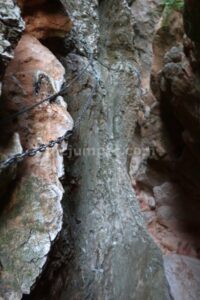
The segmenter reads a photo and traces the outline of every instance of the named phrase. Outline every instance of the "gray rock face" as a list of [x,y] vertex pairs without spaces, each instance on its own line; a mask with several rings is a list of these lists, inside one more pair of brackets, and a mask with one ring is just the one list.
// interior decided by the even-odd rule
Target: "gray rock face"
[[[79,1],[73,2],[65,1],[71,3],[71,13],[75,18],[74,22],[81,25],[78,29],[78,36],[86,36],[86,46],[80,38],[79,42],[89,50],[99,54],[93,60],[94,65],[68,93],[69,109],[74,112],[73,118],[76,119],[77,110],[84,104],[91,92],[92,87],[97,83],[98,89],[90,111],[86,116],[74,143],[75,151],[75,161],[70,170],[72,178],[77,178],[78,183],[75,190],[67,195],[66,200],[74,237],[75,249],[75,259],[69,264],[68,275],[62,299],[137,299],[154,300],[168,299],[167,287],[164,274],[161,254],[147,233],[129,177],[128,170],[137,115],[137,110],[141,100],[139,71],[137,61],[137,57],[133,42],[135,36],[131,11],[126,1],[101,1],[98,7],[96,1]],[[87,63],[87,59],[75,54],[69,54],[65,62],[68,81],[73,75],[74,69],[81,70]],[[99,32],[92,38],[94,28]]]
[[62,193],[56,184],[51,184],[31,176],[20,181],[14,195],[12,195],[16,202],[11,204],[1,216],[0,221],[0,236],[1,241],[0,250],[1,267],[0,282],[0,298],[7,300],[13,299],[17,300],[22,298],[22,294],[28,294],[32,285],[34,284],[36,279],[39,275],[45,263],[52,243],[61,229],[62,223],[62,208],[60,204]]
[[135,34],[134,42],[136,51],[138,52],[139,62],[141,66],[142,74],[142,80],[145,84],[145,81],[149,82],[152,63],[152,43],[155,31],[155,27],[159,21],[163,8],[163,1],[159,0],[150,1],[144,0],[136,1],[132,1],[131,5],[131,9],[133,17],[133,23]]
[[90,50],[97,50],[97,42],[99,37],[99,33],[98,26],[99,28],[98,15],[98,0],[93,0],[89,2],[87,1],[83,1],[79,0],[75,1],[71,0],[67,1],[65,0],[61,0],[61,1],[66,9],[73,23],[73,28],[71,33],[71,37],[73,36],[74,41],[76,45],[79,49],[81,51],[83,51],[83,43],[91,48]]
[[186,300],[193,299],[195,300],[200,298],[200,264],[199,260],[191,257],[183,256],[173,254],[175,255],[165,256],[164,259],[165,269],[166,275],[170,285],[171,294],[175,300]]
[[15,3],[14,1],[10,0],[1,0],[0,3],[0,65],[1,69],[0,78],[2,78],[5,69],[8,63],[13,57],[13,51],[24,29],[24,23],[21,17],[19,8]]

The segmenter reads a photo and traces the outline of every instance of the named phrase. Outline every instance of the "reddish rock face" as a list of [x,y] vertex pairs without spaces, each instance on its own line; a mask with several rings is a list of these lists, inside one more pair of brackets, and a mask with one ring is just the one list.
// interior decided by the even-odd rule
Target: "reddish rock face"
[[65,37],[66,33],[70,31],[72,26],[72,23],[70,19],[66,14],[66,13],[62,7],[62,4],[58,1],[29,1],[19,0],[19,4],[22,10],[22,14],[26,24],[25,32],[30,34],[41,40],[48,38],[57,37]]
[[[199,136],[199,89],[197,85],[199,79],[192,66],[197,67],[191,41],[184,39],[183,19],[180,12],[175,11],[169,15],[168,20],[160,19],[153,42],[153,50],[154,54],[151,71],[151,88],[146,80],[142,82],[143,89],[147,91],[143,99],[143,104],[138,114],[138,129],[140,141],[136,146],[141,148],[140,155],[134,154],[131,162],[130,173],[133,179],[133,184],[149,231],[154,239],[165,254],[175,253],[199,258],[199,250],[200,246],[199,239],[199,196],[199,145],[197,141]],[[148,78],[146,72],[143,77]]]
[[[65,71],[63,67],[53,54],[34,37],[26,34],[21,39],[15,51],[15,59],[9,65],[6,71],[3,84],[3,94],[7,112],[16,112],[25,107],[29,107],[41,100],[59,91],[64,81],[64,75]],[[48,102],[39,106],[30,112],[20,116],[10,130],[19,132],[23,148],[31,148],[36,146],[40,143],[46,143],[51,140],[63,135],[67,130],[72,128],[72,120],[66,109],[66,105],[61,96],[56,101],[50,104]],[[26,171],[29,167],[31,174],[35,169],[35,173],[42,172],[45,176],[49,177],[51,173],[55,173],[57,169],[58,150],[53,149],[43,154],[31,159],[27,160],[26,165]],[[49,174],[48,167],[52,168]],[[40,76],[43,79],[39,82]],[[47,162],[51,160],[51,165]],[[43,168],[44,164],[47,167]]]
[[[30,294],[30,289],[40,274],[46,262],[52,243],[61,230],[63,219],[63,213],[61,202],[64,191],[59,179],[63,174],[63,151],[67,149],[65,142],[35,156],[27,158],[18,167],[18,177],[1,215],[1,220],[7,220],[0,223],[0,235],[2,239],[0,243],[0,251],[3,268],[1,272],[0,289],[3,294],[3,299],[7,299],[7,293],[14,299],[21,299],[23,293]],[[41,100],[59,91],[64,81],[65,70],[56,57],[33,36],[25,34],[20,41],[15,51],[14,58],[9,65],[4,76],[2,92],[6,112],[12,114],[37,103]],[[62,97],[57,97],[53,103],[46,102],[25,114],[21,115],[12,123],[7,126],[10,133],[15,132],[19,133],[21,143],[24,150],[32,148],[64,135],[67,131],[72,129],[73,125],[72,117],[68,114],[66,104]]]
[[[41,273],[54,240],[61,230],[63,219],[63,213],[61,202],[64,191],[59,179],[64,174],[63,159],[63,153],[67,148],[67,143],[63,143],[36,155],[25,159],[17,168],[17,178],[1,216],[1,220],[5,218],[6,222],[0,224],[0,253],[3,270],[0,270],[0,297],[7,299],[7,294],[14,299],[21,299],[23,293],[28,294],[32,286]],[[65,69],[49,49],[44,46],[47,42],[54,45],[55,39],[60,41],[71,28],[71,21],[62,8],[60,1],[27,1],[19,0],[23,18],[26,24],[25,33],[15,49],[14,58],[7,67],[2,86],[2,95],[4,106],[4,113],[10,115],[23,109],[28,108],[60,90],[64,82]],[[6,139],[15,133],[24,150],[34,148],[62,136],[73,127],[73,121],[67,110],[67,105],[61,96],[51,103],[45,102],[32,110],[20,116],[4,128]],[[29,258],[36,263],[32,265],[27,258],[27,252]],[[15,153],[16,149],[8,149],[10,154]],[[20,145],[18,152],[22,151]],[[42,45],[39,40],[43,41]]]

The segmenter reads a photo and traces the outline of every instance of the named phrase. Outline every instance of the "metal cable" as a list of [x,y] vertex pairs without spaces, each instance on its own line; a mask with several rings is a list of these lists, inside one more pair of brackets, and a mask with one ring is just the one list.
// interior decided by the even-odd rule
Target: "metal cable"
[[40,105],[48,101],[49,101],[49,103],[53,101],[53,100],[59,96],[64,94],[68,88],[82,76],[87,70],[91,64],[91,62],[90,60],[86,67],[83,68],[79,74],[72,79],[70,83],[66,85],[58,92],[50,96],[27,108],[25,108],[18,112],[0,121],[0,124],[6,124],[10,122],[14,119],[21,115],[30,111]]
[[[95,94],[95,91],[97,87],[97,77],[96,80],[96,84],[93,86],[92,91],[88,98],[75,123],[74,126],[73,130],[71,130],[67,131],[64,135],[54,140],[50,140],[49,142],[45,144],[41,144],[37,147],[30,149],[27,150],[22,153],[19,153],[14,155],[3,161],[0,161],[0,169],[3,169],[13,164],[18,163],[22,161],[27,157],[32,157],[39,153],[45,152],[47,148],[53,148],[56,144],[60,144],[64,141],[68,141],[68,140],[76,129],[78,129],[84,117],[86,112],[90,106],[92,102],[92,100]],[[38,106],[47,101],[51,102],[53,100],[57,97],[64,94],[68,88],[84,74],[90,66],[91,66],[95,74],[92,57],[92,53],[89,53],[89,62],[81,71],[78,75],[73,78],[69,84],[64,86],[59,92],[44,99],[28,108],[26,108],[4,120],[1,121],[0,124],[4,122],[4,124],[12,120],[18,116],[30,111],[31,110]]]
[[60,144],[64,141],[68,141],[68,140],[71,136],[75,130],[79,128],[80,124],[84,117],[86,112],[90,106],[92,102],[93,97],[94,97],[97,86],[97,82],[92,89],[92,91],[87,100],[76,121],[73,130],[71,130],[67,131],[64,135],[54,140],[50,140],[47,144],[41,144],[37,147],[30,149],[27,150],[22,153],[19,153],[14,155],[6,160],[0,162],[0,169],[3,169],[13,164],[18,163],[22,161],[27,157],[32,157],[39,153],[45,152],[47,148],[53,148],[56,144]]

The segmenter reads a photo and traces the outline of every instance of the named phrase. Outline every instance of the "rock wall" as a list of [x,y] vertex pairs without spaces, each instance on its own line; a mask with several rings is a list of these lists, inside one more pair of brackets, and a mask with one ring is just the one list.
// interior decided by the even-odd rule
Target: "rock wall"
[[[67,299],[169,299],[168,286],[165,277],[161,253],[147,232],[140,211],[137,199],[129,175],[129,168],[134,146],[134,137],[137,126],[138,107],[142,104],[142,94],[140,70],[141,66],[135,42],[136,34],[134,30],[135,19],[130,6],[124,1],[102,1],[98,3],[94,1],[62,1],[73,21],[72,31],[66,36],[67,54],[60,59],[66,69],[66,81],[70,82],[76,74],[81,74],[83,69],[90,64],[87,70],[68,91],[67,95],[68,107],[75,121],[79,115],[79,111],[83,109],[94,89],[96,92],[90,107],[71,141],[66,158],[66,178],[63,182],[66,192],[63,202],[65,213],[66,225],[56,246],[52,251],[50,260],[42,278],[29,296],[23,299]],[[159,17],[161,6],[155,19]]]
[[[53,244],[62,229],[63,223],[63,210],[61,204],[64,191],[59,179],[64,174],[63,161],[63,152],[67,149],[67,145],[64,141],[61,145],[57,144],[52,148],[30,156],[21,163],[1,170],[1,181],[0,246],[0,298],[5,300],[16,299],[21,299],[23,294],[29,294],[32,287],[42,272]],[[1,111],[3,120],[1,120],[1,144],[2,152],[1,159],[5,160],[7,156],[37,147],[38,145],[45,144],[60,137],[73,128],[73,121],[67,110],[67,106],[62,97],[57,97],[50,103],[46,101],[36,106],[41,100],[59,92],[64,83],[65,69],[52,52],[40,43],[38,39],[38,27],[33,32],[30,19],[27,27],[27,19],[25,32],[19,41],[14,53],[14,57],[7,67],[3,78],[2,87]],[[20,18],[20,10],[13,3],[11,16],[9,16],[9,6],[1,6],[1,13],[8,23],[8,35],[13,43],[12,48],[14,48],[22,26],[17,27],[18,23],[23,24]],[[45,33],[48,38],[48,30],[53,31],[52,27],[43,22],[47,27]],[[67,17],[63,15],[61,22],[66,21]],[[57,34],[64,33],[62,27]],[[65,34],[68,30],[68,23],[66,23]],[[14,119],[9,117],[15,114]],[[19,114],[25,109],[25,113]],[[13,32],[10,30],[14,26]],[[32,110],[28,109],[35,106]]]
[[[8,178],[0,189],[1,200],[0,231],[0,299],[38,299],[111,299],[185,300],[199,298],[199,273],[198,168],[199,132],[198,109],[199,98],[198,45],[185,38],[181,12],[171,10],[161,18],[164,7],[162,1],[88,0],[32,1],[18,0],[26,24],[25,31],[15,51],[15,57],[6,69],[3,79],[3,93],[1,102],[3,118],[21,110],[60,90],[64,80],[70,85],[65,96],[66,105],[61,96],[51,103],[42,104],[32,112],[14,119],[9,126],[2,125],[1,153],[4,159],[10,153],[21,152],[62,135],[74,125],[67,109],[72,113],[76,129],[67,151],[65,144],[28,159],[22,163],[7,170]],[[23,27],[20,22],[14,34],[18,34]],[[63,151],[65,158],[65,173],[63,169]],[[21,16],[15,5],[19,21]],[[63,188],[59,180],[61,176]]]
[[[129,178],[128,169],[130,158],[128,154],[132,149],[136,124],[138,107],[141,101],[140,78],[138,58],[134,43],[135,34],[133,27],[134,22],[131,10],[126,1],[101,1],[101,3],[84,1],[75,3],[68,1],[77,28],[78,42],[82,45],[83,53],[93,52],[93,69],[77,83],[68,95],[70,111],[74,111],[73,117],[75,118],[77,109],[82,106],[96,81],[98,85],[98,89],[90,110],[75,137],[73,144],[74,148],[72,162],[69,168],[70,179],[76,182],[75,187],[67,188],[68,192],[65,200],[74,238],[74,260],[68,264],[68,273],[65,288],[61,299],[87,299],[168,299],[167,288],[164,274],[161,254],[147,233],[139,209],[136,197]],[[79,70],[87,64],[88,58],[81,55],[75,50],[67,55],[65,62],[68,78],[73,75],[74,67]],[[80,22],[84,17],[84,23]]]
[[13,58],[13,50],[18,42],[23,30],[24,30],[24,23],[21,17],[19,7],[11,0],[7,0],[3,1],[3,0],[0,3],[1,7],[0,18],[1,27],[0,32],[0,60],[1,72],[0,77],[1,81],[4,74],[5,69],[10,60]]
[[[11,0],[2,1],[0,3],[1,10],[0,13],[0,94],[1,96],[2,84],[2,79],[4,75],[6,67],[10,61],[13,57],[13,51],[19,40],[24,29],[24,23],[21,17],[19,7]],[[21,152],[23,150],[20,143],[19,136],[16,132],[11,138],[8,142],[6,146],[0,145],[0,160],[6,159],[10,155],[16,154]],[[0,194],[1,196],[5,192],[8,187],[9,182],[16,177],[16,168],[14,167],[7,172],[0,172],[1,183]],[[2,108],[0,114],[2,119]]]
[[144,98],[144,104],[138,115],[137,145],[139,150],[132,158],[130,172],[142,212],[145,218],[148,230],[165,255],[164,260],[165,270],[173,299],[198,299],[199,295],[199,224],[198,217],[199,205],[198,197],[199,191],[197,183],[199,176],[197,155],[198,151],[197,140],[199,126],[197,121],[199,97],[198,87],[199,77],[198,70],[199,62],[198,49],[191,40],[184,36],[182,12],[172,9],[168,15],[164,14],[157,27],[153,42],[153,60],[151,74],[151,86]]

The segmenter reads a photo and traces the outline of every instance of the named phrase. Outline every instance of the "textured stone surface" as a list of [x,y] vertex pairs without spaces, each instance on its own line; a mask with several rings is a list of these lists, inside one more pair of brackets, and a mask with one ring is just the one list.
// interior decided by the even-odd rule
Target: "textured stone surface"
[[[50,8],[48,1],[21,1],[21,5],[27,24],[26,30],[42,40],[67,33],[65,55],[62,60],[67,71],[66,78],[68,82],[87,65],[90,52],[94,54],[93,63],[86,72],[68,91],[69,108],[75,119],[96,84],[96,94],[91,107],[72,142],[74,149],[73,155],[67,163],[67,176],[65,180],[66,196],[64,204],[69,231],[62,231],[62,236],[39,283],[27,299],[110,299],[144,299],[154,300],[169,299],[164,269],[169,283],[172,298],[176,300],[199,299],[199,220],[199,122],[199,76],[196,71],[198,58],[194,56],[194,47],[188,39],[183,42],[183,27],[181,13],[174,11],[159,23],[155,37],[154,31],[163,7],[162,1],[137,0],[133,1],[88,1],[62,1],[73,23],[72,31],[70,21],[56,13],[45,15]],[[62,210],[60,203],[63,191],[57,177],[63,175],[61,150],[55,149],[26,161],[19,167],[19,178],[11,193],[10,199],[0,218],[0,260],[1,292],[5,299],[20,299],[22,292],[27,293],[46,262],[51,245],[62,225]],[[6,111],[10,113],[33,103],[59,89],[63,81],[64,69],[51,53],[46,50],[35,38],[25,35],[16,51],[16,58],[7,70],[3,89]],[[10,132],[18,131],[22,145],[27,148],[60,135],[73,125],[62,99],[58,99],[51,106],[43,105],[32,113],[19,118],[11,125]],[[162,255],[150,237],[149,232],[165,254],[163,267]],[[40,86],[37,77],[45,75]],[[56,23],[52,24],[52,15]]]
[[24,23],[21,17],[19,8],[14,3],[14,1],[10,0],[1,0],[0,3],[0,65],[1,69],[0,78],[1,80],[3,75],[6,67],[8,63],[13,57],[13,50],[15,47],[21,35],[24,28]]
[[[5,145],[0,147],[0,160],[3,161],[7,159],[11,156],[15,154],[22,153],[22,148],[19,135],[18,133],[15,133],[9,140],[6,146]],[[9,188],[9,185],[13,183],[11,182],[16,179],[16,175],[17,171],[16,165],[14,165],[7,168],[2,168],[2,170],[0,166],[0,197],[2,197],[6,195]],[[3,202],[4,205],[4,201],[1,201],[0,200],[1,205],[0,206],[2,206],[2,202]]]
[[[100,53],[94,63],[94,70],[84,76],[80,80],[68,94],[69,108],[74,111],[74,118],[79,107],[85,103],[87,97],[90,93],[95,80],[100,79],[100,85],[91,110],[87,115],[74,144],[75,148],[84,150],[93,149],[95,154],[83,155],[76,158],[69,171],[72,178],[76,178],[78,182],[75,190],[67,196],[68,211],[72,226],[75,248],[74,259],[68,266],[68,275],[66,279],[66,286],[61,299],[134,299],[167,299],[167,290],[163,270],[161,254],[147,234],[129,178],[127,167],[129,163],[129,158],[126,151],[132,146],[132,137],[134,133],[137,108],[140,102],[139,76],[138,67],[136,60],[137,56],[135,51],[133,42],[135,34],[133,30],[133,21],[131,11],[126,1],[101,1],[98,8],[96,1],[66,1],[76,24],[80,24],[78,34],[80,44],[91,52]],[[87,60],[76,54],[70,53],[65,62],[68,78],[72,77],[75,69],[80,70],[87,64]],[[97,77],[89,75],[95,71]],[[83,42],[82,37],[86,38],[86,46]]]
[[135,33],[134,41],[135,49],[138,53],[139,58],[139,62],[141,69],[141,77],[143,92],[149,92],[150,77],[149,75],[151,71],[152,63],[152,43],[155,31],[155,27],[159,21],[163,8],[163,1],[158,0],[149,1],[145,0],[136,1],[132,1],[130,5],[133,17],[133,24]]
[[60,1],[56,0],[54,1],[42,1],[44,2],[38,1],[20,1],[20,5],[22,9],[22,13],[24,20],[26,24],[25,32],[30,34],[41,40],[49,38],[59,37],[64,39],[66,33],[70,31],[72,24],[71,20],[65,11]]
[[[197,71],[199,58],[191,41],[183,37],[183,25],[181,13],[172,10],[166,19],[161,18],[153,42],[153,59],[151,75],[151,87],[154,94],[145,95],[143,108],[138,112],[137,145],[140,150],[132,156],[130,172],[143,215],[149,231],[164,253],[169,254],[165,259],[165,268],[172,296],[176,299],[199,299],[198,283],[199,243],[200,226],[198,213],[199,209],[199,188],[197,182],[199,182],[199,144],[198,140],[199,132],[199,75]],[[151,205],[153,196],[156,205]],[[197,264],[197,269],[193,270],[194,264]],[[149,151],[144,151],[144,148],[149,147]],[[152,105],[148,104],[154,101]]]
[[171,255],[169,256],[165,256],[164,259],[165,269],[166,275],[170,285],[170,289],[173,299],[178,300],[186,300],[193,299],[195,300],[200,298],[200,261],[196,259],[190,257],[177,255]]
[[[179,12],[174,11],[169,17],[168,23],[159,22],[153,43],[154,47],[154,56],[152,68],[152,80],[151,85],[154,92],[154,98],[155,104],[151,106],[149,112],[149,98],[148,93],[145,98],[143,111],[138,114],[139,134],[139,145],[141,148],[148,147],[152,150],[144,153],[139,158],[139,165],[137,162],[138,156],[133,156],[130,171],[140,204],[141,208],[144,212],[148,225],[149,230],[164,252],[168,253],[172,251],[180,254],[184,254],[199,257],[198,226],[198,219],[197,215],[198,207],[198,202],[195,194],[197,183],[199,176],[198,168],[195,164],[193,155],[197,158],[198,147],[193,138],[198,135],[199,130],[198,119],[198,105],[199,101],[198,84],[198,75],[193,73],[192,66],[195,66],[195,59],[192,53],[191,43],[187,39],[184,43],[188,46],[183,47],[183,27],[182,20]],[[152,196],[155,198],[156,204],[153,214],[148,203]],[[190,148],[194,155],[189,154],[187,148]]]
[[79,52],[84,52],[84,46],[88,47],[89,51],[97,51],[97,45],[99,37],[99,29],[98,31],[99,26],[98,17],[99,19],[98,12],[98,0],[93,0],[89,2],[84,0],[85,1],[76,0],[78,1],[68,0],[70,1],[61,0],[69,15],[73,23],[73,29],[69,36],[70,41],[74,44],[74,46],[78,48]]
[[[138,125],[134,141],[137,151],[133,151],[130,168],[130,173],[137,197],[149,231],[164,253],[169,255],[165,259],[165,268],[173,299],[199,299],[198,277],[199,273],[198,266],[199,260],[191,257],[199,258],[199,197],[199,190],[197,182],[199,178],[199,144],[198,140],[199,132],[199,74],[197,70],[199,66],[199,56],[193,44],[187,39],[183,39],[184,32],[181,12],[171,10],[167,17],[159,19],[154,38],[149,33],[146,43],[137,35],[140,45],[139,54],[146,58],[141,64],[143,72],[141,81],[143,89],[142,105],[138,108]],[[136,11],[140,7],[141,1],[135,1],[132,5],[135,9],[132,13],[139,18],[138,27],[139,33],[144,32],[142,36],[146,34],[144,23],[148,23],[149,9],[145,21],[141,16],[146,10]],[[148,81],[151,77],[152,94]],[[150,30],[155,19],[151,17]],[[151,38],[153,38],[153,54],[150,46],[152,42]],[[152,71],[149,65],[152,60]],[[155,1],[150,3],[155,6]],[[193,28],[197,32],[198,28]],[[195,263],[197,266],[193,270]]]
[[[0,284],[0,294],[3,299],[20,299],[23,293],[28,294],[32,286],[42,271],[52,244],[60,231],[62,226],[63,213],[60,201],[62,200],[63,190],[58,178],[63,175],[62,152],[66,150],[66,145],[62,144],[26,160],[19,167],[20,176],[11,191],[10,196],[0,216],[0,259],[1,263]],[[35,38],[25,34],[20,41],[15,51],[15,57],[8,67],[3,82],[3,92],[4,108],[7,113],[17,112],[24,107],[28,107],[54,93],[60,89],[64,81],[65,70],[55,56]],[[72,120],[66,109],[66,105],[61,96],[53,103],[44,103],[30,112],[19,117],[8,127],[10,132],[17,131],[24,149],[34,147],[41,143],[45,143],[62,135],[73,126]],[[42,77],[41,82],[38,80]]]

